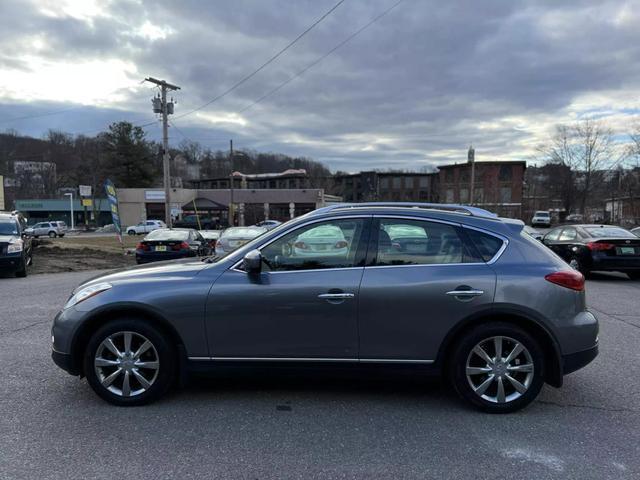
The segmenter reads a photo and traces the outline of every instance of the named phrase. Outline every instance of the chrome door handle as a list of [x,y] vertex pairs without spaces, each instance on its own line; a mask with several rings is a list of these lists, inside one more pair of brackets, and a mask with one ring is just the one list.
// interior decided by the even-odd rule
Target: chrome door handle
[[356,296],[352,293],[324,293],[326,294],[322,294],[318,295],[318,298],[331,300],[340,299],[346,299],[353,298]]
[[484,291],[480,290],[452,290],[454,291],[450,291],[446,292],[446,295],[460,297],[474,297],[479,296],[484,294]]

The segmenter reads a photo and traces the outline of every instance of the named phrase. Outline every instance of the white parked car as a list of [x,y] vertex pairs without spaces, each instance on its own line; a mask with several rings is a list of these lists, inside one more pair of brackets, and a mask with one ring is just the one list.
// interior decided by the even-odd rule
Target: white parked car
[[536,211],[531,221],[531,226],[536,226],[551,227],[551,217],[549,211]]
[[158,220],[147,220],[133,226],[128,226],[126,229],[126,233],[129,235],[135,235],[148,233],[161,228],[166,228],[166,224],[162,221]]
[[59,221],[48,221],[46,222],[40,222],[32,226],[25,229],[25,234],[38,238],[40,236],[48,236],[51,238],[59,237],[63,237],[67,231],[67,227],[65,222]]

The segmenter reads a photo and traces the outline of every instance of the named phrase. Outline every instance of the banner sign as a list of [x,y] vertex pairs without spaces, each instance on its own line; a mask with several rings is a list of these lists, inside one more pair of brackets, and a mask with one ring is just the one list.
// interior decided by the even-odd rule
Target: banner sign
[[106,194],[111,208],[112,220],[120,243],[122,243],[122,231],[119,213],[118,202],[116,190],[114,185],[108,178],[104,185]]

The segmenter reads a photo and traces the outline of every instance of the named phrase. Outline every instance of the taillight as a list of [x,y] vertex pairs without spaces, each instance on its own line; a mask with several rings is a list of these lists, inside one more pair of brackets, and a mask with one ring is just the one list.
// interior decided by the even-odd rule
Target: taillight
[[348,242],[344,241],[340,241],[336,242],[335,247],[335,248],[342,249],[340,248],[345,248],[348,246]]
[[308,249],[308,247],[306,243],[302,241],[298,241],[294,243],[294,247],[300,249]]
[[590,242],[586,244],[588,248],[593,251],[602,251],[609,250],[615,248],[615,244],[606,243]]
[[584,291],[585,278],[581,272],[574,270],[563,270],[546,275],[545,279],[550,282],[576,291]]
[[173,250],[177,251],[191,248],[187,242],[182,242],[179,244],[174,244],[172,247]]
[[136,249],[141,250],[147,251],[151,248],[149,246],[141,242],[137,244]]

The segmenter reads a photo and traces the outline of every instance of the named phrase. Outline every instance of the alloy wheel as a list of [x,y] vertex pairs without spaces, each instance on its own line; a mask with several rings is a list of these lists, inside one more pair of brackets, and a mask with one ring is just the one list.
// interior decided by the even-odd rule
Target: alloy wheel
[[466,365],[466,376],[470,386],[476,395],[489,402],[502,404],[514,401],[526,393],[533,382],[534,374],[534,365],[532,357],[527,348],[520,342],[512,338],[504,336],[493,336],[481,341],[472,349],[467,358]]
[[96,351],[93,363],[98,380],[104,388],[116,395],[123,397],[133,397],[143,393],[151,388],[158,376],[160,363],[156,348],[147,338],[138,333],[130,331],[122,331],[110,335],[101,342]]

